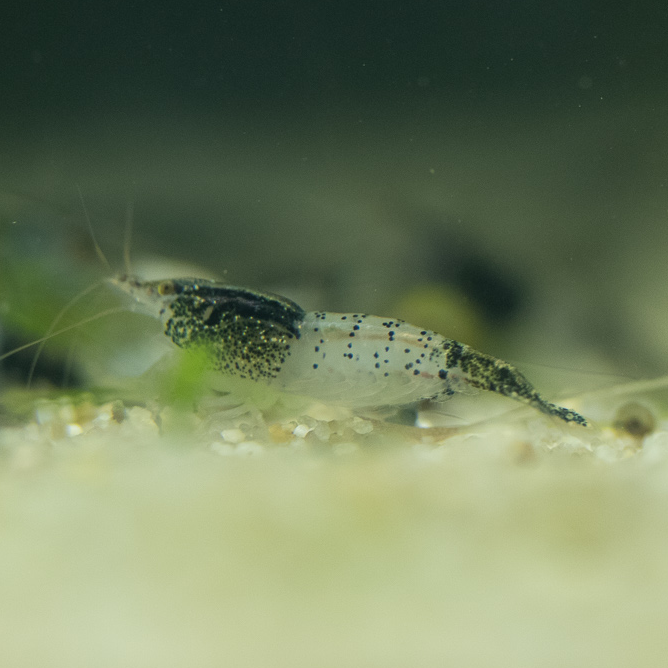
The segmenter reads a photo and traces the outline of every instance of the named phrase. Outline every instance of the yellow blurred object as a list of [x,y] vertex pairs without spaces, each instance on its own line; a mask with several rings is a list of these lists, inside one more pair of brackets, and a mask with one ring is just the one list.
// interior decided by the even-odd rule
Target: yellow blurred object
[[484,348],[485,340],[481,317],[472,303],[455,290],[444,285],[428,284],[413,287],[401,294],[400,298],[387,309],[398,317],[411,323],[417,323],[426,328],[431,329],[449,338],[455,339],[477,348]]

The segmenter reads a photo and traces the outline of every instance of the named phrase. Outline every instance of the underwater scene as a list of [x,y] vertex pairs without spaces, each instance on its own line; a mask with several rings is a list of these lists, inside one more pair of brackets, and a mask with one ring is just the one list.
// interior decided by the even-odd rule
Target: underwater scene
[[584,4],[549,8],[515,1],[499,4],[226,2],[211,5],[174,2],[101,10],[76,3],[11,10],[0,79],[6,92],[0,146],[0,587],[0,664],[15,666],[420,666],[656,665],[667,648],[668,584],[668,341],[668,97],[666,93],[665,10],[650,1],[625,9]]

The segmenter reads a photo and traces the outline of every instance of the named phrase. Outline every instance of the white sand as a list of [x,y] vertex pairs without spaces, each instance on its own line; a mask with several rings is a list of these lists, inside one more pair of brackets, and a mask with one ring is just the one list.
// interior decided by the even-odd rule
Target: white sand
[[539,415],[445,437],[361,420],[326,422],[309,418],[271,425],[265,439],[248,440],[242,418],[213,434],[210,420],[164,424],[162,436],[147,409],[130,408],[121,424],[112,419],[110,405],[85,417],[85,409],[45,404],[35,424],[1,431],[2,463],[0,470],[0,665],[21,667],[138,666],[513,666],[660,666],[668,646],[665,625],[668,612],[668,434],[660,429],[641,448],[606,431],[562,428]]

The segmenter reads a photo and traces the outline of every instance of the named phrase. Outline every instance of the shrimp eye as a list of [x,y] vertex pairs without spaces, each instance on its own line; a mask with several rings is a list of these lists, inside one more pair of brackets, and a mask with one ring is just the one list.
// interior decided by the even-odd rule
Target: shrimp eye
[[173,281],[163,281],[158,285],[157,290],[159,295],[164,296],[171,295],[175,293],[176,289],[175,285]]

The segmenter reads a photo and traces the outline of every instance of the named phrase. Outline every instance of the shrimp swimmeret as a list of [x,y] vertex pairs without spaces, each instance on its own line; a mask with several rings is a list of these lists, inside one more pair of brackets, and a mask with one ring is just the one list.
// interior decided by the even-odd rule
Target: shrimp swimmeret
[[293,301],[279,296],[226,285],[211,280],[188,278],[146,282],[130,274],[110,279],[111,284],[133,298],[138,310],[159,319],[172,342],[184,349],[204,349],[212,369],[267,384],[283,392],[307,396],[320,401],[360,408],[407,404],[427,399],[437,401],[469,387],[498,393],[529,405],[546,414],[586,427],[587,421],[575,411],[547,402],[515,367],[501,360],[431,331],[418,328],[403,321],[364,314],[343,314],[320,311],[306,312]]

